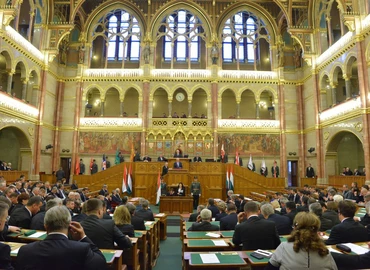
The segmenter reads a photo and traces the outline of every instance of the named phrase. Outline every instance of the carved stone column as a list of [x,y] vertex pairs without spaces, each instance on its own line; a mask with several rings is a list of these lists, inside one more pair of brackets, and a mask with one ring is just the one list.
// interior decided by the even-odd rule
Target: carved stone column
[[351,86],[351,78],[349,76],[345,75],[343,77],[345,80],[346,95],[346,99],[352,98],[351,97],[351,91],[352,93]]
[[256,119],[259,119],[260,118],[260,114],[259,105],[260,100],[257,100],[256,103]]
[[333,38],[332,33],[331,22],[331,18],[329,15],[327,18],[326,16],[327,28],[327,29],[329,37],[329,46],[328,46],[329,48],[332,44],[333,46]]
[[28,83],[28,79],[23,79],[22,82],[22,96],[21,98],[24,102],[26,99],[27,89]]
[[169,114],[168,117],[172,117],[172,100],[173,99],[169,100],[168,107]]
[[192,100],[188,100],[188,117],[191,118],[192,112]]
[[218,83],[216,82],[212,82],[211,85],[211,103],[212,115],[208,115],[208,118],[212,117],[212,129],[214,130],[213,135],[213,150],[214,148],[213,155],[216,160],[219,154],[218,151],[218,135],[216,131],[218,127],[218,123],[217,120],[219,119],[218,114],[219,116],[218,105]]
[[13,71],[8,72],[7,87],[6,91],[10,96],[11,92],[12,88],[11,90],[12,85],[13,75],[15,71],[11,70]]
[[60,131],[59,129],[62,123],[63,108],[64,92],[65,82],[61,81],[58,81],[56,95],[56,104],[54,112],[54,124],[55,128],[54,133],[52,155],[52,171],[57,171],[60,165]]
[[120,116],[122,117],[123,116],[124,108],[124,100],[122,99],[120,99]]
[[104,116],[104,112],[105,100],[103,99],[101,99],[101,104],[100,102],[101,107],[100,116],[103,117]]
[[337,103],[337,99],[336,95],[337,95],[336,89],[337,85],[333,84],[329,85],[331,86],[332,102],[332,105],[336,105]]
[[287,177],[286,168],[287,164],[286,143],[286,136],[285,131],[286,127],[285,114],[285,108],[284,103],[285,105],[285,100],[284,85],[280,83],[279,88],[279,97],[278,95],[279,101],[279,117],[281,134],[280,135],[280,177]]
[[305,177],[305,172],[304,167],[305,169],[306,153],[306,141],[304,131],[304,119],[305,121],[304,112],[305,112],[304,107],[304,105],[303,84],[297,84],[296,86],[297,98],[297,127],[299,132],[298,139],[298,157],[299,155],[298,164],[299,174],[297,174],[301,177]]
[[236,118],[239,119],[240,117],[240,101],[237,101],[236,112]]

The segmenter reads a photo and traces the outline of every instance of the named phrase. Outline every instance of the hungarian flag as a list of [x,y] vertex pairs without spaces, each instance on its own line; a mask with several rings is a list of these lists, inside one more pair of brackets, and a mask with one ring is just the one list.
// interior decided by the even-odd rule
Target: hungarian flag
[[92,170],[93,164],[93,158],[91,158],[90,163],[90,172]]
[[229,168],[228,166],[226,173],[226,189],[229,189],[230,182],[229,175]]
[[127,193],[130,194],[132,193],[132,174],[131,176],[132,172],[132,164],[130,164],[130,166],[127,178]]
[[79,175],[80,173],[80,164],[78,156],[76,157],[75,166],[75,175]]
[[107,169],[106,166],[106,158],[105,154],[103,154],[102,163],[102,170],[106,170]]
[[239,165],[239,154],[240,153],[236,152],[235,160],[235,164],[238,165]]
[[225,155],[224,146],[224,144],[222,144],[221,151],[221,159],[223,160]]
[[127,168],[125,165],[124,170],[122,184],[122,193],[127,192],[127,182],[126,184],[127,178]]
[[161,181],[160,172],[158,172],[157,187],[157,193],[156,204],[159,204],[161,195]]
[[233,167],[230,167],[230,177],[229,186],[229,190],[234,190],[234,184],[233,171]]

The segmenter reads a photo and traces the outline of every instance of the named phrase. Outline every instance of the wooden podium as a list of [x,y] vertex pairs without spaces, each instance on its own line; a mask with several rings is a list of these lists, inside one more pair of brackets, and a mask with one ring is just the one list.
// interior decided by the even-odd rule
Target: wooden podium
[[166,181],[168,186],[176,185],[177,186],[180,181],[181,183],[182,181],[183,185],[188,185],[189,180],[188,177],[188,170],[184,169],[170,169],[168,172]]
[[175,215],[192,213],[193,211],[193,198],[190,196],[161,196],[160,199],[160,213],[165,213],[169,215]]

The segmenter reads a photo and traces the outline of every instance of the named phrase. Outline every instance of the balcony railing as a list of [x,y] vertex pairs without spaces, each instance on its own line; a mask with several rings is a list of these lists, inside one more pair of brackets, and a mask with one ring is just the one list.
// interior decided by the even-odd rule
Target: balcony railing
[[211,128],[211,120],[207,119],[199,118],[151,118],[149,126],[152,128],[159,128],[163,127],[170,128],[184,127],[191,128]]
[[10,26],[9,25],[5,27],[6,30],[4,34],[16,44],[21,47],[22,47],[23,50],[27,51],[41,61],[44,62],[44,54],[39,50],[31,43],[20,34],[14,29]]
[[138,77],[143,75],[143,70],[141,69],[86,69],[84,72],[84,76],[89,77]]
[[325,121],[338,117],[345,115],[353,111],[354,110],[361,108],[361,100],[358,96],[357,98],[351,99],[345,102],[335,106],[320,113],[320,119],[321,121]]
[[80,118],[80,126],[83,127],[141,127],[142,125],[142,119],[140,118],[131,118],[105,117],[88,117],[84,118]]
[[277,72],[263,71],[251,71],[231,70],[220,70],[218,73],[219,77],[229,79],[239,79],[260,80],[274,80],[278,78]]
[[26,103],[25,102],[11,96],[4,92],[0,92],[0,108],[10,109],[11,110],[20,113],[24,115],[29,116],[36,118],[39,114],[39,110],[35,107]]
[[243,128],[264,129],[278,129],[280,126],[280,122],[277,120],[257,120],[235,119],[222,119],[218,120],[218,128],[223,129]]
[[352,32],[349,31],[336,42],[331,46],[323,53],[317,58],[316,63],[318,65],[322,64],[323,63],[331,58],[338,52],[343,48],[349,44],[353,37],[352,36]]
[[152,70],[151,71],[151,75],[154,77],[160,77],[160,78],[164,77],[168,77],[173,78],[171,77],[178,78],[208,78],[212,75],[210,70],[198,69],[193,69],[195,70],[189,69],[154,69]]

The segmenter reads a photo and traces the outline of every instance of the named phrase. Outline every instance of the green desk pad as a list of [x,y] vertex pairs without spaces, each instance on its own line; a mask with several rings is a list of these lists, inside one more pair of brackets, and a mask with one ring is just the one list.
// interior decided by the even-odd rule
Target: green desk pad
[[[235,254],[228,252],[216,252],[218,253],[213,253],[216,255],[220,262],[220,264],[246,264],[244,260],[236,253]],[[199,265],[203,264],[203,262],[201,258],[199,253],[191,253],[191,261],[192,265]],[[216,265],[217,265],[217,263],[213,264]]]
[[[191,227],[194,222],[185,222],[185,227],[186,231]],[[220,226],[220,222],[218,221],[211,221],[210,223],[214,225]]]
[[[214,242],[212,241],[216,239],[211,240],[209,239],[195,240],[193,239],[188,241],[188,247],[211,247],[215,246]],[[230,245],[227,243],[226,242],[227,246],[219,246],[222,247],[226,247]],[[221,239],[217,239],[217,241],[223,240]]]
[[143,234],[140,232],[134,232],[135,234],[136,239],[137,238],[142,237]]
[[358,217],[362,217],[367,213],[358,212],[360,213],[356,213],[355,216]]
[[221,232],[222,236],[222,237],[227,238],[233,237],[234,233],[234,231],[223,231]]
[[254,252],[255,251],[247,251],[246,253],[251,261],[251,262],[255,264],[258,263],[263,263],[267,264],[269,262],[269,258],[265,258],[261,259],[260,260],[251,256],[250,254]]
[[281,242],[287,242],[287,237],[285,236],[279,236]]
[[110,262],[115,255],[115,252],[102,252],[106,260],[106,262]]
[[203,231],[188,231],[187,234],[187,238],[211,238],[220,239],[218,238],[212,237],[205,235],[209,232]]

